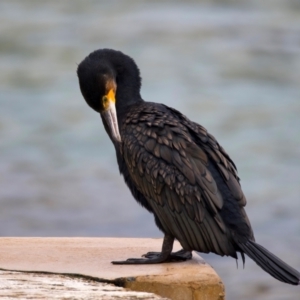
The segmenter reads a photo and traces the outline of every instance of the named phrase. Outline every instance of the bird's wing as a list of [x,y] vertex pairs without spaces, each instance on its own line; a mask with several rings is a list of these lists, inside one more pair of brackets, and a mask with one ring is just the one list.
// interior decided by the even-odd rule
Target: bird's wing
[[193,141],[187,127],[168,111],[161,110],[155,105],[132,112],[125,121],[122,130],[123,145],[121,150],[131,177],[137,188],[145,197],[151,205],[165,232],[169,233],[176,237],[185,249],[196,250],[203,252],[214,252],[221,255],[228,255],[236,257],[230,234],[222,218],[219,213],[223,206],[223,198],[209,168],[209,158],[207,153]]
[[218,170],[222,176],[224,181],[227,185],[231,193],[241,207],[245,206],[247,202],[240,185],[240,180],[237,174],[237,169],[234,163],[227,153],[214,137],[214,136],[207,132],[207,130],[202,126],[196,123],[191,121],[177,110],[173,108],[167,107],[170,111],[177,116],[180,121],[188,130],[196,144],[200,146],[207,154],[209,158],[216,166]]

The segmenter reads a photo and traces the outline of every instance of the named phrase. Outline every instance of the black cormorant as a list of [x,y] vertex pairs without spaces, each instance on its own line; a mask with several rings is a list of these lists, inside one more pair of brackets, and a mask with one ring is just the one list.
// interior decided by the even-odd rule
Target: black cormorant
[[[114,145],[120,172],[135,199],[150,212],[154,214],[156,225],[165,234],[161,252],[148,252],[143,258],[112,262],[116,264],[149,264],[190,259],[192,250],[207,253],[212,252],[222,256],[226,255],[237,259],[237,252],[241,253],[244,262],[244,253],[254,260],[261,268],[280,281],[295,285],[299,285],[300,273],[255,242],[251,226],[245,211],[246,199],[242,191],[234,162],[211,134],[202,126],[191,121],[178,111],[166,105],[144,101],[140,96],[141,79],[139,70],[133,59],[119,51],[108,49],[102,49],[93,52],[80,63],[77,71],[81,92],[88,105],[100,114],[106,131]],[[174,238],[179,241],[183,249],[177,253],[172,252]]]

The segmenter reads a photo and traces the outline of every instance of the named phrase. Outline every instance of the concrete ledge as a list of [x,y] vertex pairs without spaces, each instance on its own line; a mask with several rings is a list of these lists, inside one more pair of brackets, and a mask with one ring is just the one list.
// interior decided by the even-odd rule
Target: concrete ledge
[[[0,268],[6,270],[37,272],[48,272],[57,274],[80,275],[86,278],[107,283],[111,283],[137,291],[150,292],[175,300],[225,299],[223,282],[211,267],[195,254],[193,260],[181,263],[173,263],[154,265],[111,265],[111,260],[123,260],[130,257],[138,257],[149,251],[160,251],[162,239],[105,238],[0,238]],[[173,250],[179,250],[181,246],[177,243]]]
[[60,299],[65,300],[69,299],[76,300],[83,299],[94,300],[98,299],[107,300],[161,300],[168,300],[152,293],[132,291],[114,285],[90,280],[83,278],[76,278],[63,275],[53,274],[6,271],[0,271],[0,299],[5,300],[16,300],[14,299],[31,300]]

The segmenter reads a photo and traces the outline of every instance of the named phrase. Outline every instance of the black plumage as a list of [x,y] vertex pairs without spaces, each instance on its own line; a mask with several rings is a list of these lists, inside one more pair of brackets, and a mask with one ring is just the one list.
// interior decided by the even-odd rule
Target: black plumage
[[[244,261],[244,253],[250,257],[269,274],[281,281],[295,285],[299,285],[300,273],[285,263],[255,242],[251,226],[245,211],[246,199],[241,188],[235,165],[229,156],[212,135],[202,126],[191,121],[178,111],[163,104],[145,102],[140,95],[141,80],[138,68],[131,58],[118,51],[103,49],[92,53],[80,63],[77,70],[81,91],[88,105],[100,113],[105,128],[114,145],[121,174],[136,200],[150,212],[154,214],[156,224],[165,235],[161,253],[149,252],[140,259],[132,259],[112,263],[125,264],[158,263],[170,261],[191,259],[191,250],[208,253],[212,252],[222,256],[226,255],[237,259],[237,252],[241,253]],[[172,253],[174,238],[179,241],[184,249],[176,253]]]

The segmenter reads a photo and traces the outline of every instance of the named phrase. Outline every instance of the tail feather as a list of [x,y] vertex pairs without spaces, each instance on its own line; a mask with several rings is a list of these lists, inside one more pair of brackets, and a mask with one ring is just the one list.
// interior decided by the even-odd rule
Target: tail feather
[[252,259],[264,270],[272,276],[280,281],[290,284],[295,285],[300,285],[300,273],[277,257],[266,249],[260,245],[250,240],[245,243],[238,243],[238,245],[242,251],[246,254]]

